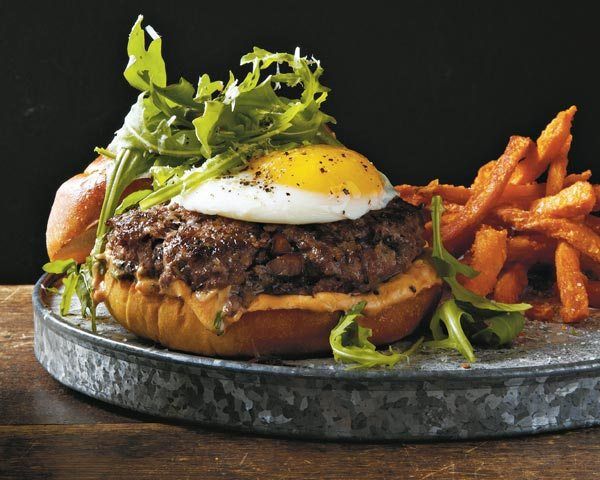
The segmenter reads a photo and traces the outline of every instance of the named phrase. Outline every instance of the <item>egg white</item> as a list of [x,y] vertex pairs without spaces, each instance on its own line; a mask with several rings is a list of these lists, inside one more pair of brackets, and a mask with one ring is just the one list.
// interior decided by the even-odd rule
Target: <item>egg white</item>
[[215,178],[203,183],[196,188],[176,197],[171,200],[188,210],[210,215],[216,215],[250,222],[294,224],[328,223],[348,219],[355,220],[370,211],[384,208],[397,194],[388,179],[381,173],[383,188],[375,194],[365,195],[340,194],[336,195],[314,192],[275,183],[263,184],[257,182],[249,173],[241,172],[235,175]]

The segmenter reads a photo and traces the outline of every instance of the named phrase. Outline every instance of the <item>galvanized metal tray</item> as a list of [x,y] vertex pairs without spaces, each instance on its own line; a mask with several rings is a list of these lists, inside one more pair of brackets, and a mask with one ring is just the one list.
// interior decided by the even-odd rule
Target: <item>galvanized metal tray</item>
[[77,307],[67,316],[58,315],[58,297],[45,289],[54,281],[53,276],[43,276],[36,285],[33,294],[36,357],[46,370],[61,383],[94,398],[144,413],[202,424],[274,435],[335,439],[368,440],[419,440],[484,438],[568,429],[600,424],[600,319],[593,318],[577,328],[545,323],[529,322],[523,334],[510,349],[476,351],[479,361],[467,368],[460,356],[437,352],[419,353],[408,363],[391,369],[349,370],[327,358],[295,360],[265,363],[210,358],[173,351],[136,337],[122,328],[104,311],[96,334],[91,332],[89,323],[76,315]]

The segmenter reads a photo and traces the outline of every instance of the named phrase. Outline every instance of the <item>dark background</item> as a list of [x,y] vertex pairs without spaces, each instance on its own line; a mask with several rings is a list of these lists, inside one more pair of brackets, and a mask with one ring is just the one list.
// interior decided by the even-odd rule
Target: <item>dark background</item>
[[45,224],[55,192],[60,183],[81,170],[94,158],[93,146],[107,144],[137,95],[123,80],[127,35],[139,12],[162,35],[164,55],[171,82],[182,75],[195,82],[202,71],[223,79],[230,67],[239,73],[238,58],[255,44],[271,50],[293,50],[296,45],[320,58],[326,70],[324,82],[333,89],[324,109],[338,118],[337,135],[349,146],[365,154],[396,183],[422,183],[436,177],[448,182],[470,182],[479,164],[499,156],[510,134],[536,136],[557,111],[578,104],[571,170],[594,167],[599,150],[600,82],[598,71],[600,36],[597,17],[580,2],[463,2],[444,1],[434,2],[362,2],[361,7],[352,7],[353,2],[300,1],[246,2],[220,1],[36,2],[0,0],[0,58],[2,62],[0,122],[2,233],[0,237],[2,255],[0,283],[34,282],[45,259]]

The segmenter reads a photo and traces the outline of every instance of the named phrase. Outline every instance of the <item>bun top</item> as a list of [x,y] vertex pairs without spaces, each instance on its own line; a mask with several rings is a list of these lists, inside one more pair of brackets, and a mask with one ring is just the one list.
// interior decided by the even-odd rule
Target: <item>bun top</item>
[[[48,255],[51,261],[71,258],[80,263],[84,262],[92,249],[95,239],[95,233],[105,193],[107,173],[112,165],[112,160],[103,156],[99,156],[80,174],[74,176],[62,184],[56,194],[49,216],[46,233],[46,243]],[[126,190],[123,196],[147,186],[148,179],[135,180]]]

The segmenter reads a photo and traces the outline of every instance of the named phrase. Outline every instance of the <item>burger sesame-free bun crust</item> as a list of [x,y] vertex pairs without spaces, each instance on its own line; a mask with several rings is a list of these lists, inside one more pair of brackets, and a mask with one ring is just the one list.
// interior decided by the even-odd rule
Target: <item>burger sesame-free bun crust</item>
[[[107,274],[103,299],[112,316],[129,330],[139,336],[151,339],[168,348],[210,356],[243,357],[253,357],[269,355],[299,356],[330,351],[329,340],[330,331],[336,325],[341,312],[320,312],[298,309],[277,309],[246,312],[221,335],[214,334],[202,324],[189,306],[182,298],[160,294],[145,294],[136,289],[134,281],[114,279]],[[370,316],[359,318],[360,325],[373,329],[370,341],[377,345],[392,343],[412,333],[431,310],[439,298],[441,285],[437,282],[420,290],[412,296],[393,304]]]
[[[113,161],[100,155],[96,160],[89,165],[83,173],[74,176],[61,185],[56,194],[47,225],[46,238],[47,250],[50,261],[73,258],[79,263],[83,263],[91,250],[95,240],[95,233],[106,189],[107,169]],[[134,182],[129,186],[124,195],[145,187],[149,183],[144,178]]]

